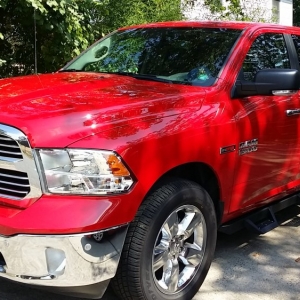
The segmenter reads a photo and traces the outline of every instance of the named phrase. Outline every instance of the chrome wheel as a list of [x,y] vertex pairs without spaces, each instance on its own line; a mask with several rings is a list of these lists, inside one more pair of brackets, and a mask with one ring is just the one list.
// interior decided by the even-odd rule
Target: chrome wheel
[[152,271],[155,284],[160,291],[166,294],[173,294],[181,291],[191,282],[198,270],[202,262],[206,246],[207,232],[205,220],[200,210],[195,205],[184,205],[173,211],[168,217],[162,226],[156,239],[155,246],[153,250],[152,263]]
[[148,195],[141,205],[134,220],[130,224],[116,276],[112,279],[112,286],[120,298],[124,300],[191,300],[199,290],[206,276],[213,258],[217,234],[217,223],[214,203],[206,191],[196,183],[182,179],[173,179],[173,181],[159,186]]

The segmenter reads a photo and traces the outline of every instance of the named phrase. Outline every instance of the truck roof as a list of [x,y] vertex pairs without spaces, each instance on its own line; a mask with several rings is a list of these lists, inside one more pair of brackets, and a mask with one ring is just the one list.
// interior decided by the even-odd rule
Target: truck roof
[[249,22],[229,21],[170,21],[166,22],[161,22],[145,24],[129,26],[121,28],[119,30],[139,28],[170,27],[197,27],[226,28],[238,29],[242,30],[252,28],[271,28],[269,27],[288,30],[290,30],[293,28],[299,30],[299,27],[288,26],[272,23],[259,23]]

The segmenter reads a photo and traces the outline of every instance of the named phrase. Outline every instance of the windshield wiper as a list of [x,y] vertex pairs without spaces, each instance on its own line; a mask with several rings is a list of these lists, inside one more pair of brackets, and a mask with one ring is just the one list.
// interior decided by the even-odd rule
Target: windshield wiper
[[145,76],[156,77],[156,75],[140,74],[129,72],[121,71],[117,71],[113,72],[115,71],[108,72],[104,71],[100,73],[109,74],[121,75],[133,77],[136,76]]
[[[159,82],[174,84],[180,84],[191,85],[191,83],[189,82],[185,82],[167,79],[168,78],[160,78],[159,76],[150,74],[138,74],[130,72],[125,72],[119,71],[117,72],[98,72],[96,73],[108,74],[112,74],[126,76],[132,77],[136,79],[143,80],[147,80]],[[84,70],[73,69],[64,69],[57,72],[88,72]]]
[[160,82],[171,83],[176,83],[175,81],[163,78],[160,78],[154,75],[139,74],[135,74],[131,77],[134,77],[136,79],[148,80]]
[[189,82],[185,82],[173,80],[165,78],[161,78],[156,75],[148,74],[139,74],[127,72],[103,72],[103,73],[120,75],[134,77],[132,78],[144,80],[148,80],[160,82],[170,83],[185,84],[190,85],[190,83]]
[[165,78],[162,78],[156,75],[142,74],[134,74],[131,76],[137,79],[142,79],[155,81],[160,82],[175,84],[179,84],[190,85],[192,84],[189,82],[174,80],[169,79]]

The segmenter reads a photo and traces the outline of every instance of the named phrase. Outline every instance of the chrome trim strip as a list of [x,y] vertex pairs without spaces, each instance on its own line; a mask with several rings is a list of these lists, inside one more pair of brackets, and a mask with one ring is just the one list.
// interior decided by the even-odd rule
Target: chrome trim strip
[[300,114],[300,109],[294,109],[292,110],[286,110],[286,112],[287,116],[291,116]]
[[[19,199],[15,197],[6,195],[2,195],[2,197],[9,199],[20,201],[26,199],[39,198],[42,194],[40,179],[38,173],[36,164],[34,158],[33,152],[29,142],[25,134],[21,131],[13,127],[1,124],[0,125],[0,134],[14,140],[18,145],[20,149],[23,159],[15,158],[11,158],[0,156],[0,168],[10,170],[23,172],[27,174],[30,185],[30,192],[23,198]],[[3,176],[7,176],[4,173]]]
[[273,90],[272,93],[273,95],[278,96],[288,96],[293,95],[299,91],[295,90]]
[[[73,234],[51,235],[44,235],[38,234],[40,235],[26,234],[20,234],[17,236],[35,237],[46,237],[50,238],[63,237],[75,237],[82,236],[93,235],[99,233],[103,233],[114,230],[120,229],[129,225],[129,223],[126,223],[124,224],[108,228],[95,231],[80,233]],[[0,237],[5,237],[7,236],[0,235]]]
[[[37,276],[37,277],[26,275],[17,275],[14,277],[17,277],[21,279],[30,280],[52,280],[56,278],[57,277],[53,275]],[[9,275],[13,277],[13,275],[7,274]]]

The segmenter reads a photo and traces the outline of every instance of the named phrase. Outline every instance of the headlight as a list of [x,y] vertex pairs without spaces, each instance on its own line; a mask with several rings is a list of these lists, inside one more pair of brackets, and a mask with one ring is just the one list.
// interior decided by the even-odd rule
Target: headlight
[[117,193],[128,191],[134,182],[129,171],[124,165],[122,161],[114,152],[108,151],[73,149],[39,149],[37,151],[42,167],[42,171],[44,174],[46,189],[51,193],[85,194],[90,195],[98,194]]

